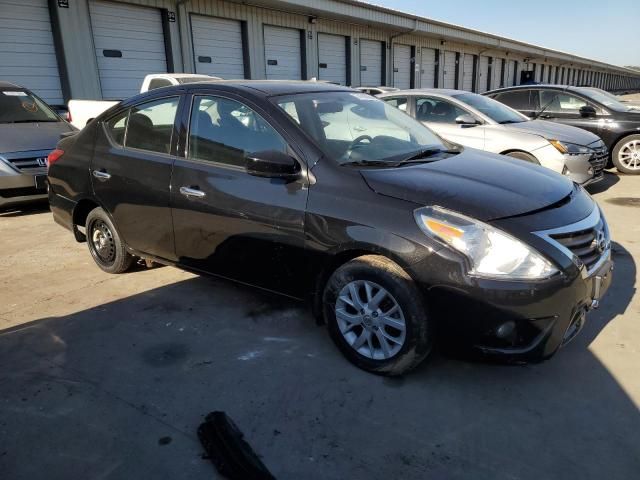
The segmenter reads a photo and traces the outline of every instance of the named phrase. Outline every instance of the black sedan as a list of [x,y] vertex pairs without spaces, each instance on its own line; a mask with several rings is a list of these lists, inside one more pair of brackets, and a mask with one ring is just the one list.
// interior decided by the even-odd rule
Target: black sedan
[[362,369],[394,376],[413,368],[429,354],[436,336],[490,355],[520,361],[546,359],[578,333],[588,310],[596,306],[610,284],[612,267],[608,226],[598,206],[582,188],[543,167],[447,143],[399,110],[367,94],[334,85],[305,82],[231,81],[166,88],[134,97],[110,109],[77,134],[62,140],[49,158],[50,203],[55,221],[72,231],[77,241],[86,241],[97,265],[106,272],[125,273],[137,257],[219,276],[309,301],[346,357]]
[[[592,88],[554,85],[529,85],[510,87],[491,91],[484,94],[501,102],[533,118],[540,118],[579,127],[592,132],[601,137],[609,150],[611,163],[621,172],[629,174],[640,174],[640,110],[616,100],[611,96]],[[578,154],[578,146],[574,146]]]

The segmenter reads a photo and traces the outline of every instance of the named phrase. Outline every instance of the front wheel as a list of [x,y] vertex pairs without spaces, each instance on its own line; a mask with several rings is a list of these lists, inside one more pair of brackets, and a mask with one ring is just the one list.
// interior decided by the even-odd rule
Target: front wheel
[[323,312],[331,338],[345,356],[358,367],[373,373],[392,376],[402,374],[417,366],[431,351],[433,342],[433,331],[431,319],[427,314],[423,296],[411,278],[397,264],[382,256],[366,255],[357,258],[343,265],[335,271],[325,286],[323,297]]
[[110,218],[102,208],[98,207],[91,211],[88,215],[86,221],[86,235],[89,250],[95,262],[104,272],[117,274],[125,272],[129,270],[134,261],[134,257],[126,251],[126,248],[113,225]]
[[505,155],[507,156],[525,161],[527,162],[535,164],[540,164],[538,160],[532,155],[525,152],[519,151],[513,151],[515,152],[510,152]]
[[640,135],[630,135],[619,141],[615,146],[612,152],[612,162],[619,171],[626,174],[640,174]]

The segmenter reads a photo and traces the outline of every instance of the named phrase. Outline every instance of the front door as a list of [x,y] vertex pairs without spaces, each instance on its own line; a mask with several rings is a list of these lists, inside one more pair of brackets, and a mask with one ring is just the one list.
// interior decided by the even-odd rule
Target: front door
[[[601,134],[604,116],[601,108],[589,102],[585,99],[579,96],[566,92],[562,92],[547,90],[539,90],[539,108],[544,110],[539,118],[585,129],[597,135]],[[583,117],[580,113],[580,108],[587,105],[595,107],[597,113],[595,117]]]
[[449,141],[474,148],[481,149],[485,149],[485,127],[479,124],[474,126],[468,125],[461,125],[456,123],[456,118],[462,115],[472,115],[465,110],[449,101],[436,97],[416,97],[414,109],[415,113],[415,118],[444,138]]
[[[289,181],[282,179],[250,176],[245,169],[246,154],[271,149],[293,154],[283,136],[255,109],[235,99],[211,95],[197,95],[192,98],[186,158],[176,160],[172,178],[171,204],[176,244],[176,253],[181,264],[243,282],[299,297],[304,293],[300,279],[306,264],[304,254],[304,221],[308,187],[305,174],[298,180]],[[300,162],[303,172],[307,168]]]
[[171,216],[169,208],[169,193],[172,165],[175,158],[176,131],[174,125],[180,96],[171,96],[136,105],[113,116],[99,126],[91,167],[93,188],[96,196],[112,218],[119,233],[128,246],[138,251],[163,258],[174,259],[174,247]]

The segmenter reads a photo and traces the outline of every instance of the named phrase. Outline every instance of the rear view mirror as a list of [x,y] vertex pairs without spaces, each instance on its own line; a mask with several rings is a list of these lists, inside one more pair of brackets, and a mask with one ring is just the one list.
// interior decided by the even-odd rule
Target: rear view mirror
[[279,178],[292,179],[298,177],[300,173],[300,167],[298,163],[294,158],[287,154],[276,150],[266,150],[247,154],[246,159],[246,169],[249,174],[255,176],[269,178]]
[[339,102],[320,102],[316,104],[316,112],[319,114],[325,114],[343,112],[343,104]]
[[593,106],[587,105],[583,106],[579,109],[580,116],[582,117],[595,117],[597,113],[596,109]]
[[455,122],[460,125],[465,126],[471,126],[476,125],[479,123],[472,115],[468,114],[463,114],[456,117]]

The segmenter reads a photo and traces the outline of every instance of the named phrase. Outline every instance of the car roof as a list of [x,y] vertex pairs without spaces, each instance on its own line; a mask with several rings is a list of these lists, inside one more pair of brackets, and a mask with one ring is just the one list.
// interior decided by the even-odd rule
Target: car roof
[[0,88],[6,89],[11,88],[15,88],[22,89],[24,88],[20,86],[6,81],[0,81]]
[[578,89],[583,87],[577,87],[568,85],[546,84],[531,84],[529,85],[521,85],[506,87],[498,89],[491,90],[483,93],[489,94],[501,92],[506,91],[511,91],[536,88],[534,89],[542,89],[565,90],[570,90],[579,91]]
[[237,87],[243,90],[251,90],[255,93],[257,92],[266,96],[285,95],[304,93],[327,91],[339,91],[354,92],[351,88],[324,82],[308,81],[266,80],[224,80],[212,82],[199,82],[190,84],[187,88],[191,89],[195,89],[227,87]]
[[384,96],[407,95],[424,95],[426,94],[431,95],[454,96],[462,94],[474,93],[469,91],[452,89],[428,88],[421,88],[419,89],[415,89],[399,90],[391,92],[387,95]]

